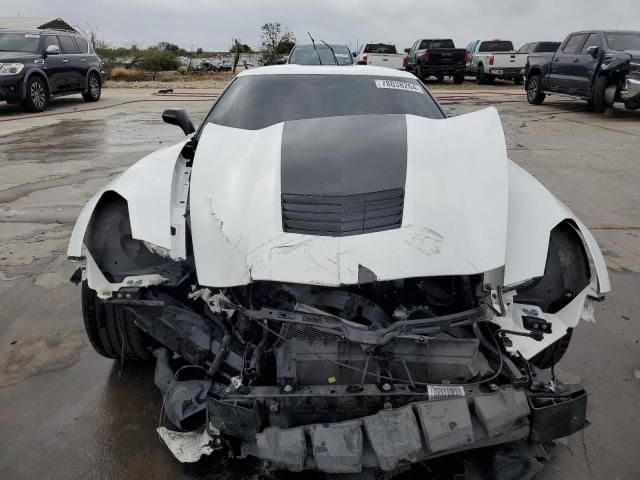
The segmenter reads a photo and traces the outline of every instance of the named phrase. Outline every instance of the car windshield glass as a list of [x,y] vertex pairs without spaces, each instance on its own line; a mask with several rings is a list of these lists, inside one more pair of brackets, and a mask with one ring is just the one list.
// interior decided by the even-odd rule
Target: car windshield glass
[[559,46],[560,46],[560,42],[539,42],[538,45],[537,43],[533,52],[538,53],[547,53],[556,52]]
[[514,50],[512,42],[508,41],[485,41],[481,43],[478,52],[508,52]]
[[424,40],[420,43],[419,50],[425,49],[446,48],[455,48],[453,41],[449,39],[442,40]]
[[607,33],[606,35],[608,44],[611,49],[616,50],[633,50],[640,51],[640,32],[629,32],[627,33]]
[[323,117],[380,114],[408,114],[437,119],[444,117],[432,97],[426,92],[417,79],[392,77],[351,75],[292,75],[274,74],[240,77],[235,80],[216,103],[205,122],[236,128],[253,130],[262,128],[285,121]]
[[40,34],[18,33],[0,33],[0,51],[11,52],[37,53],[40,42]]
[[395,54],[397,53],[395,45],[378,43],[376,44],[368,44],[366,45],[363,53],[369,53],[390,54]]
[[[316,42],[317,53],[312,45],[306,45],[296,46],[290,56],[289,63],[304,65],[319,65],[320,63],[324,65],[335,65],[336,62],[329,48],[320,42]],[[347,47],[342,45],[331,45],[335,53],[339,65],[351,65],[353,61],[351,53]]]

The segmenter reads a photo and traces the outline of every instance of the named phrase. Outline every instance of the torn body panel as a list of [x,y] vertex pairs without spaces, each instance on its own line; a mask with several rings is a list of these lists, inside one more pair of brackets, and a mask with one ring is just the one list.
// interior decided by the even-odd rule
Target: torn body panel
[[114,192],[126,200],[131,224],[131,232],[134,239],[145,241],[164,249],[176,260],[186,258],[186,231],[184,215],[186,208],[186,181],[190,170],[180,152],[188,140],[184,140],[172,146],[154,152],[142,159],[117,177],[92,197],[82,210],[76,223],[69,242],[68,256],[78,258],[82,257],[82,251],[85,235],[95,211],[106,192]]

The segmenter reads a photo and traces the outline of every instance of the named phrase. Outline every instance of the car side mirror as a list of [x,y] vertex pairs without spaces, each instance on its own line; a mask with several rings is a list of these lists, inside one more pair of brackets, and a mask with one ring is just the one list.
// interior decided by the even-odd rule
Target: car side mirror
[[164,110],[162,114],[162,118],[164,122],[172,125],[176,125],[180,127],[186,135],[190,135],[191,133],[195,132],[195,128],[186,110],[181,108],[176,108],[172,109],[168,109]]
[[410,48],[405,48],[404,51],[405,53],[409,53],[411,50]]
[[60,49],[58,45],[50,45],[44,50],[43,55],[45,57],[49,55],[55,55],[60,53]]
[[599,52],[599,47],[597,46],[589,46],[587,49],[587,53],[593,57],[594,58],[596,58],[598,56]]
[[355,52],[352,52],[352,55],[354,58],[358,56],[358,52],[357,51],[353,51]]

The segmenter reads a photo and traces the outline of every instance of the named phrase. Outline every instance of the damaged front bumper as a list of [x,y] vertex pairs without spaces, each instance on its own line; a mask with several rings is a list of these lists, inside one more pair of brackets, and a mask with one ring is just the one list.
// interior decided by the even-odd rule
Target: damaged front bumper
[[640,77],[635,78],[631,78],[627,77],[624,81],[622,88],[620,91],[620,98],[624,103],[632,108],[640,108]]
[[[242,458],[253,457],[263,461],[265,469],[294,471],[315,470],[331,474],[359,473],[365,471],[381,471],[393,475],[413,464],[456,453],[517,442],[535,446],[543,442],[567,436],[585,427],[587,395],[580,385],[563,385],[545,377],[545,371],[535,371],[538,382],[518,387],[489,385],[462,386],[430,385],[426,387],[384,384],[299,386],[290,390],[277,386],[232,387],[214,384],[200,406],[206,413],[206,431],[192,432],[187,443],[182,436],[178,444],[164,429],[160,433],[163,440],[181,461],[197,461],[201,455],[224,449],[232,456]],[[157,369],[166,369],[167,357],[160,355]],[[183,382],[177,381],[173,386],[181,391]]]

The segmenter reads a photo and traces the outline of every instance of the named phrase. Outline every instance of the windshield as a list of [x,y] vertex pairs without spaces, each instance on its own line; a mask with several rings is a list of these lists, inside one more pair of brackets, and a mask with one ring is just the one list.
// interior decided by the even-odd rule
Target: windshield
[[395,45],[378,43],[376,44],[367,44],[364,49],[363,53],[368,53],[389,54],[395,54],[397,53]]
[[0,51],[11,52],[37,53],[40,45],[40,34],[20,33],[0,33]]
[[447,39],[442,40],[424,40],[420,43],[419,50],[425,49],[446,48],[444,49],[451,48],[455,48],[453,40]]
[[478,52],[509,52],[514,50],[513,45],[511,41],[483,41],[480,45]]
[[408,78],[350,75],[293,75],[276,74],[238,77],[217,101],[205,122],[236,128],[252,130],[259,129],[282,122],[303,119],[337,116],[383,114],[410,114],[429,118],[440,119],[443,115],[436,103],[416,79]]
[[[336,61],[333,56],[331,50],[325,45],[320,42],[316,42],[316,49],[311,45],[302,45],[294,47],[289,59],[289,63],[293,64],[308,65],[335,65]],[[350,50],[344,45],[331,45],[335,53],[339,65],[353,65],[353,60]]]
[[561,42],[539,42],[535,47],[533,51],[533,53],[549,53],[556,52],[559,47]]
[[607,33],[606,35],[608,44],[611,49],[620,51],[625,50],[635,50],[640,51],[640,32],[629,32],[625,33]]

